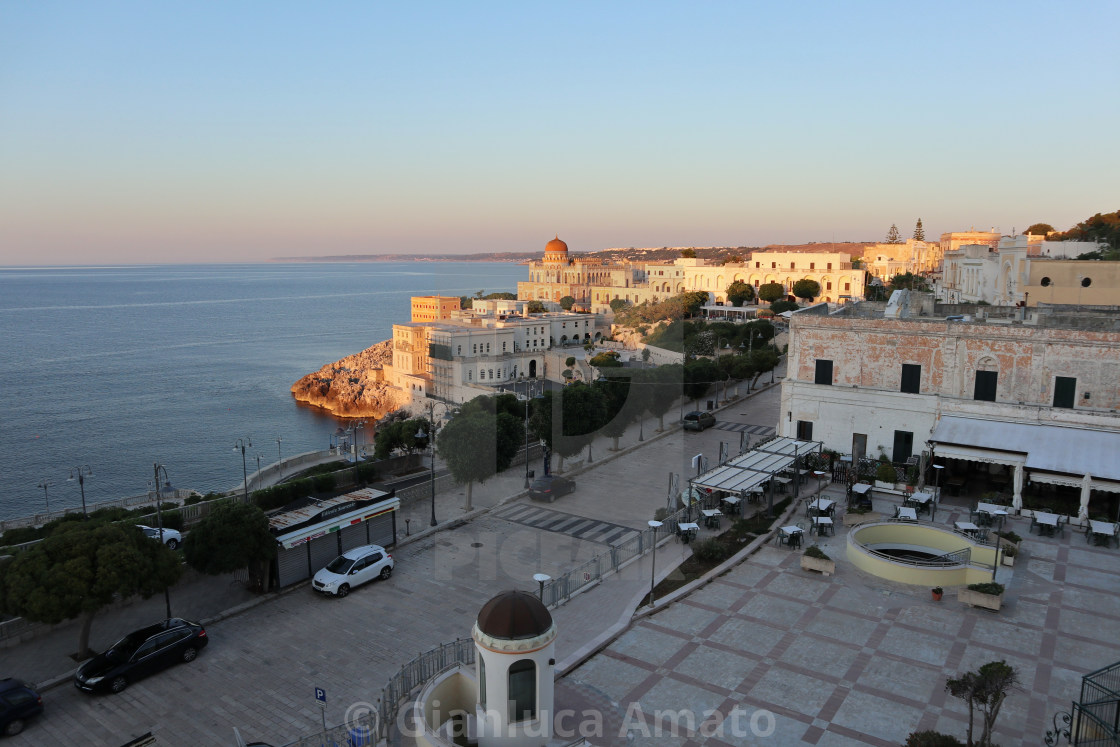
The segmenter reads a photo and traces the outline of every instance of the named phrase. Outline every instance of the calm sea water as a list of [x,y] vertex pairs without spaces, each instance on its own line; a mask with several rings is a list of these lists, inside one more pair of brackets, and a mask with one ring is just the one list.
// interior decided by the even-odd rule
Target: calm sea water
[[284,456],[325,448],[340,421],[321,411],[295,403],[289,387],[303,375],[391,336],[391,324],[409,319],[409,296],[427,294],[470,295],[478,291],[514,291],[527,272],[523,266],[495,263],[324,263],[232,265],[44,268],[0,268],[0,475],[0,518],[13,518],[44,511],[48,497],[52,511],[81,504],[77,481],[67,482],[72,467],[89,464],[95,473],[85,483],[87,504],[146,492],[154,461],[164,464],[174,487],[206,491],[230,489],[242,479],[241,454],[233,451],[235,439],[250,436],[249,470],[277,461],[278,445]]

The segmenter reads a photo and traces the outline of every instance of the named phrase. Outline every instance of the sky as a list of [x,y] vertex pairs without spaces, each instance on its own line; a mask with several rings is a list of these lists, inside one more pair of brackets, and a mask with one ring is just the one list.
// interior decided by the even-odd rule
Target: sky
[[930,238],[952,230],[1014,230],[1042,221],[1062,230],[1095,213],[1120,210],[1120,96],[1120,2],[749,2],[229,2],[216,3],[54,2],[0,3],[0,265],[253,261],[294,256],[539,251],[557,233],[574,251],[633,246],[757,246],[773,243],[882,240],[893,222],[907,238],[920,217]]

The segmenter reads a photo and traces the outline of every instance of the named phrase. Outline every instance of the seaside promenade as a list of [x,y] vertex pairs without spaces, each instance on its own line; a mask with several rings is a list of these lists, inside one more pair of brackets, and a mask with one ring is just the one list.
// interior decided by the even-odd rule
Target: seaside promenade
[[[994,736],[1002,744],[1038,743],[1055,712],[1068,709],[1084,674],[1120,659],[1120,605],[1114,593],[1120,553],[1088,545],[1080,533],[1038,538],[1016,517],[1010,527],[1027,539],[1013,569],[1001,569],[999,578],[1008,588],[1000,614],[970,609],[950,597],[934,603],[927,590],[867,576],[845,561],[846,530],[817,540],[837,562],[837,576],[825,578],[799,569],[799,553],[764,541],[745,558],[688,593],[673,595],[644,610],[652,572],[648,555],[552,611],[557,623],[557,707],[603,714],[605,728],[596,745],[705,745],[804,744],[897,746],[914,729],[936,729],[963,737],[967,710],[944,691],[945,679],[1002,657],[1018,669],[1023,685],[1008,699]],[[648,420],[639,445],[636,430],[623,435],[620,452],[611,455],[603,438],[593,446],[595,461],[576,472],[577,492],[546,505],[522,498],[524,473],[515,469],[474,488],[475,512],[463,514],[461,489],[437,494],[437,530],[426,529],[431,505],[420,499],[401,510],[421,531],[400,539],[394,578],[359,589],[343,600],[317,598],[304,583],[278,594],[251,597],[230,579],[199,578],[176,587],[172,599],[174,614],[206,620],[212,643],[197,660],[134,684],[119,696],[89,697],[76,692],[67,681],[77,634],[73,624],[3,653],[6,674],[59,685],[45,691],[46,714],[11,745],[68,744],[80,733],[84,745],[118,745],[151,731],[159,745],[233,744],[234,726],[246,738],[279,746],[318,731],[320,716],[311,688],[328,691],[327,724],[342,723],[351,709],[375,703],[385,682],[410,658],[440,643],[467,637],[481,603],[504,588],[534,591],[533,573],[559,574],[604,550],[604,544],[532,526],[536,512],[556,512],[638,532],[666,500],[669,471],[687,478],[696,452],[715,457],[722,441],[736,446],[744,429],[754,442],[771,430],[780,402],[776,385],[719,410],[717,426],[700,433],[685,433],[676,425],[657,435]],[[103,646],[129,627],[163,616],[163,599],[156,597],[97,617],[93,644]],[[656,552],[657,577],[666,576],[692,549],[671,539]],[[675,734],[672,714],[691,713],[714,728]],[[947,498],[936,516],[939,525],[967,517],[969,507]],[[875,510],[889,514],[896,498],[876,498]],[[825,485],[827,497],[842,498],[842,486]]]

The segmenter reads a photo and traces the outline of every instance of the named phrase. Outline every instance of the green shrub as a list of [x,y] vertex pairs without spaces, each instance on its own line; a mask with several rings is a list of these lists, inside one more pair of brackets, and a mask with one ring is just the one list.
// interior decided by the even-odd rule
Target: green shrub
[[829,560],[830,558],[818,545],[814,544],[807,547],[804,552],[804,555],[813,558],[824,560]]
[[998,532],[997,535],[1010,542],[1017,544],[1022,541],[1022,537],[1016,533],[1012,531],[1005,531],[1003,532]]
[[174,529],[181,531],[184,525],[184,520],[180,511],[176,510],[164,511],[162,517],[162,521],[164,528]]
[[970,590],[985,594],[996,595],[998,596],[1003,594],[1005,587],[1001,584],[994,582],[985,582],[983,583],[970,584],[967,588]]
[[0,539],[0,545],[6,546],[17,545],[38,540],[43,536],[41,530],[36,527],[18,527],[6,531]]
[[914,732],[909,735],[903,747],[963,747],[963,743],[954,736],[937,732],[929,729],[928,731]]
[[90,518],[96,520],[102,520],[111,522],[124,520],[132,515],[131,511],[122,507],[106,507],[95,510],[89,514]]
[[693,544],[693,555],[698,561],[708,563],[717,563],[727,559],[731,553],[730,549],[722,543],[714,539],[708,539]]
[[664,521],[669,514],[669,510],[663,507],[656,510],[653,517],[655,521]]
[[336,486],[337,482],[334,474],[317,475],[312,481],[315,492],[320,493],[326,493],[332,491]]
[[876,481],[887,483],[894,483],[896,479],[896,471],[893,465],[888,462],[880,462],[875,474]]
[[186,506],[198,504],[204,500],[203,496],[197,495],[192,495],[184,500],[184,505]]

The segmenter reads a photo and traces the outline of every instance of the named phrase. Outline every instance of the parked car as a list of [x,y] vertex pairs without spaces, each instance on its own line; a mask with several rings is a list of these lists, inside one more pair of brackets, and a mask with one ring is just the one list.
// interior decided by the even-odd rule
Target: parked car
[[130,633],[104,652],[92,658],[77,670],[74,681],[76,688],[87,692],[104,691],[119,693],[131,682],[166,668],[177,662],[191,662],[208,642],[208,635],[202,625],[177,618],[171,618]]
[[715,425],[716,421],[714,415],[708,412],[700,411],[693,411],[686,414],[683,419],[683,426],[684,430],[702,431],[707,428]]
[[325,594],[332,594],[337,597],[345,597],[351,589],[376,578],[384,580],[390,578],[395,564],[393,558],[383,547],[376,545],[366,545],[349,550],[336,558],[329,564],[315,574],[312,583],[313,590]]
[[[175,550],[182,543],[182,536],[180,532],[173,529],[165,528],[161,531],[163,540],[169,549]],[[159,529],[141,525],[137,525],[147,536],[153,539],[160,539],[160,531]]]
[[557,497],[575,491],[575,481],[556,475],[545,475],[534,479],[530,486],[529,493],[530,498],[536,500],[552,501]]
[[0,732],[7,736],[13,736],[22,732],[27,721],[43,712],[42,697],[27,683],[21,680],[13,678],[0,679]]

